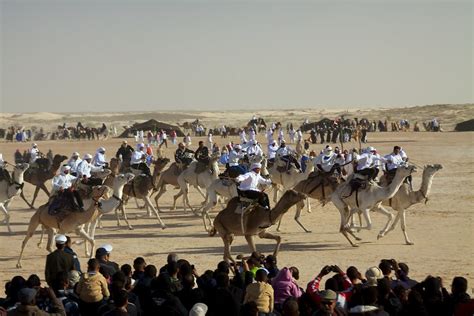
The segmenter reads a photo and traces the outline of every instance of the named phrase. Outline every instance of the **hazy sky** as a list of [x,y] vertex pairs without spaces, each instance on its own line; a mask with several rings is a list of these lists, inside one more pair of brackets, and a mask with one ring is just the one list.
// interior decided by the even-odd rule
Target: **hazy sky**
[[217,0],[213,1],[73,0],[0,0],[1,6],[1,112],[53,111],[85,111],[172,110],[288,108],[320,106],[394,106],[473,102],[473,2],[456,0],[442,1],[433,0],[317,1],[235,1]]

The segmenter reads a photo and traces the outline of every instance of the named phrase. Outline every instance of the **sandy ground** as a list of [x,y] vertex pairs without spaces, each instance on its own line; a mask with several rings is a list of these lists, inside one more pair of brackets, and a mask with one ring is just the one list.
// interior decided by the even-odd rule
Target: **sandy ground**
[[[301,274],[300,284],[304,285],[326,264],[337,264],[345,268],[351,264],[363,271],[370,266],[375,265],[383,258],[393,258],[409,264],[412,278],[419,279],[429,274],[441,276],[447,285],[454,276],[461,275],[469,279],[471,289],[474,285],[473,208],[474,204],[473,149],[474,133],[379,133],[369,134],[370,145],[374,146],[382,153],[389,153],[394,143],[403,146],[415,164],[441,163],[445,168],[435,176],[429,203],[415,205],[407,213],[408,233],[415,245],[406,247],[400,227],[379,241],[375,237],[385,222],[385,217],[373,213],[374,226],[372,231],[364,231],[359,234],[364,240],[359,248],[352,248],[338,231],[339,214],[333,205],[319,206],[313,201],[313,214],[303,213],[302,221],[313,233],[304,233],[293,219],[294,209],[290,209],[283,222],[281,235],[283,239],[279,260],[279,267],[294,265],[300,268]],[[172,199],[171,188],[160,201],[165,211],[160,215],[169,228],[161,231],[155,219],[144,218],[131,220],[135,230],[129,230],[124,227],[117,227],[114,215],[109,213],[103,217],[104,229],[98,229],[96,239],[98,245],[109,243],[115,247],[111,258],[120,264],[131,263],[136,256],[144,256],[148,264],[163,265],[169,252],[176,252],[196,265],[199,270],[213,269],[222,258],[223,244],[219,237],[209,237],[204,231],[201,219],[189,212],[184,214],[180,204],[177,211],[169,211]],[[47,250],[36,247],[39,237],[39,232],[30,240],[24,253],[23,266],[21,270],[15,268],[22,241],[30,218],[34,211],[26,208],[26,204],[17,197],[11,205],[11,218],[13,233],[9,234],[5,226],[0,226],[0,281],[5,281],[18,274],[25,276],[35,272],[42,277]],[[40,142],[40,149],[45,152],[50,148],[56,153],[70,154],[77,149],[80,153],[93,152],[99,145],[107,148],[109,157],[114,154],[121,140],[111,139],[106,141],[76,142]],[[16,148],[26,149],[29,144],[0,143],[0,149],[6,159],[13,161],[12,155]],[[232,250],[234,255],[249,252],[244,238],[237,237]],[[257,248],[266,255],[274,250],[274,242],[257,239]],[[128,205],[129,218],[146,213],[132,203]],[[192,203],[197,206],[202,200],[195,190],[191,190]],[[82,247],[75,246],[84,267],[86,260]],[[421,180],[421,170],[413,177],[416,190]],[[33,187],[26,183],[25,190],[28,199],[32,197]],[[45,193],[40,193],[36,206],[46,201]],[[171,159],[175,148],[171,147],[165,152]],[[322,145],[312,145],[313,149],[320,150]],[[221,146],[225,140],[215,138]],[[356,147],[354,143],[348,146]]]

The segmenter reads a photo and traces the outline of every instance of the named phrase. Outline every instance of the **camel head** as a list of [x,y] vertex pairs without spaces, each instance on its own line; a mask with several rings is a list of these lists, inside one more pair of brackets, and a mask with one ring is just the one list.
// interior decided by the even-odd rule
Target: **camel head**
[[19,163],[17,164],[16,164],[14,168],[14,173],[15,171],[19,172],[23,172],[25,171],[29,168],[29,164],[27,163]]
[[58,166],[64,161],[67,159],[68,159],[68,157],[63,155],[57,154],[53,157],[53,166]]
[[94,172],[93,173],[95,177],[102,179],[104,179],[112,173],[113,172],[109,169],[102,169],[102,170]]
[[92,191],[91,195],[92,199],[97,201],[99,199],[105,194],[108,192],[108,187],[106,186],[98,185],[100,186],[96,186],[92,187]]
[[161,168],[161,169],[165,167],[170,161],[170,159],[165,157],[161,157],[163,158],[157,158],[153,163],[156,169],[157,168]]
[[424,166],[424,170],[433,174],[437,172],[442,169],[443,169],[443,166],[440,164],[429,164]]
[[416,172],[417,170],[416,166],[412,165],[407,165],[409,166],[402,166],[397,168],[397,172],[396,174],[403,177],[404,178]]

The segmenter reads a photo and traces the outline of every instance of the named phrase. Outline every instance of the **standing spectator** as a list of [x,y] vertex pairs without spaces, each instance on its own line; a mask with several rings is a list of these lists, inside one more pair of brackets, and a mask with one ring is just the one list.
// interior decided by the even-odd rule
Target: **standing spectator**
[[256,303],[260,313],[269,313],[273,312],[274,302],[274,291],[270,284],[267,283],[267,271],[264,269],[259,269],[256,273],[256,283],[253,283],[247,286],[244,300],[244,304],[252,301]]
[[176,145],[177,141],[177,134],[175,130],[171,130],[170,135],[172,144],[175,145]]
[[74,260],[72,255],[63,251],[66,245],[67,239],[65,235],[57,235],[55,239],[57,249],[53,253],[48,254],[46,262],[45,271],[45,277],[46,281],[49,286],[53,286],[55,279],[59,272],[68,272],[74,269]]
[[164,144],[166,148],[168,148],[168,144],[167,141],[168,137],[167,134],[165,130],[162,130],[161,133],[161,141],[160,145],[163,145]]
[[68,236],[66,236],[67,241],[64,249],[64,252],[72,255],[73,256],[74,270],[79,271],[77,272],[82,272],[80,267],[80,263],[77,255],[71,247],[72,245],[72,241],[70,237]]
[[106,280],[103,275],[99,271],[100,265],[96,259],[89,259],[88,264],[87,273],[83,274],[76,288],[76,292],[80,299],[79,303],[80,309],[82,315],[97,315],[98,310],[104,299],[110,296]]

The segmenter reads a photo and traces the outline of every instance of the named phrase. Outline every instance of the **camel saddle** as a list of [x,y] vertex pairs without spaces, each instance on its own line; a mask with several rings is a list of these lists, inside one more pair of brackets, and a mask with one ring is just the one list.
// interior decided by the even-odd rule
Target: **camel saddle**
[[209,165],[205,163],[198,161],[196,165],[195,172],[197,174],[199,174],[205,172],[207,170],[209,170]]
[[65,217],[67,217],[69,213],[74,212],[79,212],[80,210],[78,205],[70,198],[64,195],[56,195],[51,197],[49,202],[48,209],[48,214],[57,218],[60,223]]
[[37,158],[34,163],[30,164],[30,169],[41,169],[47,171],[51,167],[51,163],[49,159],[47,158]]
[[235,211],[236,214],[241,214],[248,211],[253,210],[254,206],[258,205],[258,199],[250,199],[245,197],[239,196],[239,207],[236,208]]

